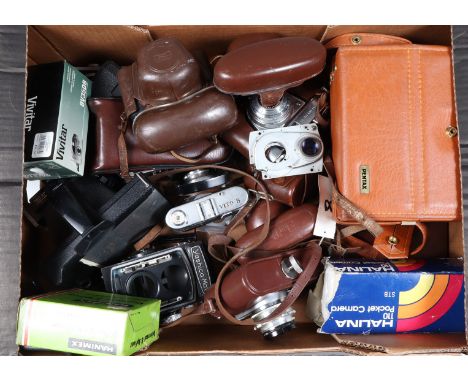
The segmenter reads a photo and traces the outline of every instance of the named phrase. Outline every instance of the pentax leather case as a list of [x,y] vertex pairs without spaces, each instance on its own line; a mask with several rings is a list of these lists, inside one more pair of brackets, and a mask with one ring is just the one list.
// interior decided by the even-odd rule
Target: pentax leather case
[[[418,224],[425,237],[425,227],[418,223],[426,221],[452,221],[461,219],[460,190],[459,147],[455,113],[451,55],[450,48],[442,46],[414,45],[401,37],[365,34],[358,35],[343,35],[327,43],[330,49],[337,48],[332,69],[330,90],[332,150],[337,189],[348,200],[384,227],[384,233],[376,238],[377,249],[390,258],[407,257],[414,225]],[[356,223],[355,217],[339,205],[335,205],[334,213],[339,223],[348,224]]]

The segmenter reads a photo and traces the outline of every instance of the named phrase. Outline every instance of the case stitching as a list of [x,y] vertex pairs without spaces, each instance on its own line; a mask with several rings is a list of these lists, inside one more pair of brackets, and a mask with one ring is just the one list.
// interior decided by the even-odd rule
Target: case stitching
[[365,50],[370,51],[387,51],[402,50],[404,49],[410,51],[414,49],[423,50],[433,52],[446,52],[449,48],[445,46],[425,46],[413,45],[407,46],[401,45],[390,45],[386,46],[343,46],[338,49],[349,51]]
[[413,106],[411,94],[411,74],[410,55],[410,51],[411,50],[407,49],[407,71],[408,93],[408,98],[409,116],[408,120],[409,128],[409,146],[410,162],[409,170],[410,176],[411,198],[411,203],[412,207],[411,209],[413,213],[415,212],[414,193],[413,174],[412,170],[414,161],[413,162],[412,141],[412,135],[413,113]]
[[421,51],[422,50],[418,49],[418,86],[419,96],[420,108],[419,113],[421,137],[422,148],[422,162],[421,166],[423,171],[422,172],[422,190],[423,208],[424,214],[427,209],[425,183],[425,178],[423,172],[424,172],[425,154],[424,126],[423,123],[423,107],[422,90],[423,82],[421,72]]

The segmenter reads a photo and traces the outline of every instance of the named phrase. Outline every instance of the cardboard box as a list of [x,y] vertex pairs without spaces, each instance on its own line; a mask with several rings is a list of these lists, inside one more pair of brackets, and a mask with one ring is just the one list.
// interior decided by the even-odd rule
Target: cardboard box
[[463,263],[462,259],[447,259],[387,261],[337,260],[326,260],[324,271],[313,292],[309,292],[308,305],[307,305],[309,317],[319,324],[321,333],[342,334],[409,333],[414,332],[440,333],[465,332]]
[[18,315],[17,344],[28,348],[45,349],[88,355],[130,355],[148,346],[158,339],[160,302],[156,300],[94,291],[82,290],[77,289],[28,298],[23,298],[19,304]]
[[86,100],[91,95],[91,81],[66,61],[47,64],[35,65],[29,68],[27,87],[27,94],[25,114],[25,139],[24,178],[29,179],[54,179],[75,176],[81,176],[84,172],[88,130],[89,113]]
[[[454,47],[454,57],[458,112],[460,142],[464,148],[468,143],[468,109],[463,105],[468,105],[468,47],[468,34],[463,27],[437,26],[327,26],[323,25],[281,26],[38,26],[20,27],[0,27],[0,33],[8,34],[8,39],[0,39],[0,50],[9,52],[0,57],[3,67],[17,68],[17,72],[0,72],[0,96],[2,100],[0,114],[4,123],[0,126],[3,134],[0,167],[1,186],[0,197],[3,207],[0,223],[5,230],[0,243],[2,254],[0,260],[0,352],[4,354],[16,354],[18,349],[15,344],[15,321],[19,295],[28,295],[28,268],[33,268],[36,260],[37,239],[26,224],[21,226],[22,134],[24,122],[24,81],[26,65],[54,62],[65,59],[74,66],[87,65],[113,59],[122,64],[129,64],[134,60],[138,50],[151,39],[166,36],[178,37],[190,50],[203,49],[210,58],[223,53],[231,40],[242,34],[256,32],[276,32],[287,36],[298,35],[310,36],[325,42],[338,35],[351,32],[359,33],[368,32],[384,33],[404,37],[418,43],[450,45]],[[295,304],[297,328],[276,341],[267,343],[249,327],[234,326],[210,317],[200,317],[187,320],[182,326],[165,330],[155,345],[149,347],[145,354],[157,355],[186,354],[361,354],[463,353],[468,351],[465,334],[408,334],[364,336],[360,335],[328,335],[315,333],[317,328],[305,315],[305,299]],[[459,257],[464,255],[464,223],[451,223],[447,232],[449,242],[441,253],[442,257]],[[462,157],[465,161],[467,153],[462,149]],[[462,166],[463,178],[467,170]],[[468,178],[462,184],[468,184]]]

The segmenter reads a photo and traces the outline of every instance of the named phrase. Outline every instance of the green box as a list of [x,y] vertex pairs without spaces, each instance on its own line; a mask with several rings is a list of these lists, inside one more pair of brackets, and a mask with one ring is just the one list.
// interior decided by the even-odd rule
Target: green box
[[91,93],[91,81],[74,67],[66,61],[28,67],[27,92],[25,115],[24,175],[25,179],[51,179],[78,176],[82,176],[84,172],[86,152],[89,114],[87,99]]
[[151,299],[92,291],[75,289],[35,297],[23,298],[20,302],[18,311],[17,344],[29,348],[46,349],[88,355],[129,355],[145,348],[158,339],[160,305],[160,301]]

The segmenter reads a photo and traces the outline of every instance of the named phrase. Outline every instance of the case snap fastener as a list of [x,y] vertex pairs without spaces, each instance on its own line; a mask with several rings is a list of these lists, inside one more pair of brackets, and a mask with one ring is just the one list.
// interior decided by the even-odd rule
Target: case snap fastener
[[393,236],[389,236],[387,240],[390,245],[397,245],[399,241],[397,237]]
[[446,132],[447,136],[451,138],[456,136],[458,133],[458,128],[453,126],[449,126],[446,128]]
[[362,41],[361,36],[357,35],[353,35],[355,36],[352,36],[351,40],[352,44],[357,45],[359,45]]

